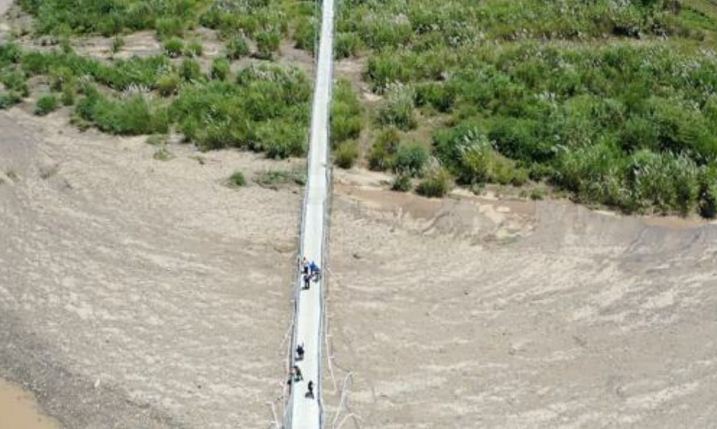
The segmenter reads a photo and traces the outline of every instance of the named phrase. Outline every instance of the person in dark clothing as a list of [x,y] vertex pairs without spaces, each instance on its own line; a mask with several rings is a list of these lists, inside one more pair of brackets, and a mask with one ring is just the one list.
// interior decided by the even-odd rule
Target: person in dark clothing
[[297,365],[294,365],[292,369],[293,374],[294,382],[298,382],[304,379],[300,369]]
[[309,289],[310,287],[311,280],[312,278],[310,274],[305,274],[303,277],[304,285],[303,289]]
[[303,343],[299,345],[298,345],[296,349],[297,360],[303,360],[304,354],[304,348]]
[[301,270],[302,274],[306,275],[309,274],[309,263],[306,257],[304,257],[301,262]]
[[314,399],[313,386],[313,382],[311,381],[309,381],[307,387],[307,391],[305,395],[306,398]]

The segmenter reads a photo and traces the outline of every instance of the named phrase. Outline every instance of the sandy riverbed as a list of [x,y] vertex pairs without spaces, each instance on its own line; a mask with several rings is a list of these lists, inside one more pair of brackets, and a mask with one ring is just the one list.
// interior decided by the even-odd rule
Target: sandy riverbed
[[189,146],[171,145],[174,158],[168,162],[152,159],[155,148],[146,144],[143,138],[112,138],[93,131],[81,133],[67,126],[62,111],[40,120],[17,108],[0,113],[0,178],[0,208],[0,345],[0,377],[23,383],[36,393],[41,406],[69,428],[130,427],[264,427],[272,418],[269,403],[282,395],[286,349],[282,343],[291,315],[289,284],[291,280],[297,240],[300,193],[299,187],[273,191],[253,185],[232,190],[222,182],[237,168],[249,177],[265,168],[285,168],[289,165],[234,151],[198,153]]
[[[370,180],[358,186],[336,184],[330,247],[332,268],[328,303],[334,374],[339,386],[348,370],[354,374],[347,405],[337,422],[352,411],[358,419],[348,418],[343,427],[379,428],[556,427],[711,427],[717,420],[717,225],[667,218],[627,218],[595,212],[566,202],[523,202],[483,199],[439,201],[375,190]],[[339,399],[327,370],[327,401],[334,409]],[[339,182],[356,183],[355,176],[339,174]]]

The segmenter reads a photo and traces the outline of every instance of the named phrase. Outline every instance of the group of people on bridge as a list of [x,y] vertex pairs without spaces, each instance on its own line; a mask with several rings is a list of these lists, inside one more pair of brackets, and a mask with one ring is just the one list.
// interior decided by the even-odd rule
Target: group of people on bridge
[[308,262],[308,258],[304,257],[300,262],[300,267],[302,275],[303,283],[303,289],[305,290],[309,289],[312,281],[317,282],[320,277],[320,269],[318,265],[313,261]]
[[[320,268],[314,261],[310,261],[304,256],[299,262],[299,267],[303,282],[302,290],[306,290],[310,289],[311,281],[318,282],[320,278],[321,272]],[[297,345],[293,361],[294,361],[288,383],[297,383],[303,380],[303,375],[299,366],[298,362],[302,361],[305,353],[303,342],[302,344]],[[313,389],[314,383],[310,380],[307,384],[307,390],[305,397],[310,399],[314,399],[314,394]]]
[[[300,368],[297,363],[294,363],[288,383],[297,383],[303,380],[303,375]],[[305,353],[303,344],[299,344],[296,349],[296,353],[294,357],[294,361],[297,362],[303,360],[304,353]],[[307,385],[307,391],[305,395],[306,398],[312,399],[314,398],[313,385],[313,381],[309,381]]]

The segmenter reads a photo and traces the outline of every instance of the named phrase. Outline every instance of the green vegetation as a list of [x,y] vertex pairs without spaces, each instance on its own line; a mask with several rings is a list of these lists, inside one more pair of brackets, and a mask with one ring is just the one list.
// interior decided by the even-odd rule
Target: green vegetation
[[303,155],[305,151],[310,86],[305,75],[298,70],[266,65],[246,68],[238,73],[235,84],[221,81],[197,82],[183,89],[171,108],[171,117],[178,122],[179,128],[187,138],[206,150],[230,146],[265,152],[269,157],[278,158]]
[[363,125],[363,109],[357,96],[351,86],[350,82],[342,79],[337,81],[333,90],[332,98],[331,117],[331,137],[332,147],[350,139],[358,139]]
[[47,94],[40,97],[37,101],[34,113],[39,116],[44,116],[57,109],[58,105],[58,100],[53,94]]
[[394,158],[400,142],[400,136],[397,130],[392,128],[388,128],[380,131],[370,150],[368,157],[369,167],[371,170],[380,171],[391,169],[394,163]]
[[452,181],[449,173],[444,169],[440,168],[431,172],[420,182],[416,188],[416,193],[423,196],[430,197],[444,197],[450,190]]
[[235,60],[243,57],[249,54],[249,48],[247,43],[245,39],[242,35],[238,35],[230,39],[227,43],[227,57],[230,59]]
[[[373,110],[370,135],[377,136],[366,154],[370,169],[391,169],[404,175],[421,175],[429,154],[420,154],[418,147],[430,145],[432,154],[459,185],[477,188],[488,182],[518,187],[530,181],[542,182],[569,192],[577,202],[612,206],[627,212],[648,212],[710,215],[714,210],[715,171],[717,167],[717,60],[713,54],[717,32],[717,8],[704,2],[670,0],[580,1],[497,0],[440,2],[433,0],[400,1],[390,0],[383,2],[350,2],[339,10],[337,26],[337,57],[368,55],[364,77],[381,100]],[[420,192],[439,188],[430,173]],[[408,145],[412,147],[417,162],[409,162]]]
[[229,177],[228,181],[231,186],[238,187],[242,187],[246,185],[246,180],[243,173],[240,171],[236,171]]
[[292,184],[292,183],[303,187],[306,183],[306,170],[302,168],[297,168],[290,170],[267,170],[259,173],[254,177],[254,181],[259,185],[266,188],[275,189],[282,185]]
[[347,140],[338,145],[334,152],[334,161],[337,166],[344,169],[348,169],[352,167],[355,163],[359,155],[358,143],[354,140]]
[[142,93],[137,93],[121,98],[110,98],[103,95],[94,87],[88,86],[85,90],[85,95],[78,103],[76,107],[76,113],[78,117],[93,124],[103,131],[114,134],[129,135],[164,133],[168,131],[169,124],[168,109],[164,103]]
[[168,56],[174,58],[180,56],[182,53],[184,48],[184,44],[183,40],[177,37],[173,37],[169,39],[164,43],[164,49]]
[[166,147],[166,145],[160,145],[156,150],[153,155],[154,160],[164,161],[168,161],[174,158],[174,156]]
[[413,185],[412,186],[411,176],[403,172],[398,172],[394,178],[391,188],[392,190],[400,192],[407,192],[411,190]]
[[225,80],[229,77],[231,72],[230,67],[230,62],[222,58],[218,58],[213,61],[210,76],[212,79],[221,80]]
[[193,40],[187,44],[184,51],[184,55],[191,57],[198,57],[202,56],[203,52],[203,46],[201,42],[197,40]]
[[411,142],[407,143],[401,143],[398,147],[392,163],[392,167],[394,171],[406,174],[413,177],[420,176],[423,174],[425,166],[429,159],[429,154],[425,147],[419,143],[415,142]]

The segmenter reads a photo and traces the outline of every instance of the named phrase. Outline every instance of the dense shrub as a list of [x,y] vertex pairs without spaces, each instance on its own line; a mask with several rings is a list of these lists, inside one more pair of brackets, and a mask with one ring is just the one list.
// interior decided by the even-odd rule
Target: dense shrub
[[334,86],[331,111],[331,134],[332,144],[335,145],[349,139],[355,139],[359,137],[363,124],[363,110],[356,94],[352,88],[350,82],[346,80],[339,80]]
[[377,171],[383,171],[392,168],[394,158],[400,142],[400,137],[397,131],[392,128],[388,128],[381,131],[376,138],[370,150],[368,157],[369,169]]
[[359,155],[358,143],[354,140],[347,140],[338,145],[333,152],[334,158],[334,162],[339,168],[348,169],[353,167]]
[[230,63],[225,59],[221,58],[217,58],[213,60],[210,75],[212,79],[223,80],[227,79],[230,75]]
[[235,60],[243,57],[249,54],[249,48],[247,43],[244,37],[239,35],[232,38],[228,41],[226,46],[227,50],[227,57],[230,59]]
[[179,124],[179,129],[186,138],[205,150],[230,146],[241,147],[264,152],[270,157],[298,156],[304,154],[307,136],[306,127],[308,120],[308,103],[310,96],[310,87],[305,75],[296,69],[288,69],[272,66],[243,68],[238,74],[235,85],[225,81],[200,82],[183,87],[171,108],[172,116]]
[[439,168],[431,172],[423,179],[419,183],[416,188],[416,192],[420,195],[428,197],[443,197],[450,191],[451,185],[451,175],[444,169]]
[[156,85],[157,89],[162,96],[169,96],[175,94],[178,90],[181,79],[177,73],[172,72],[163,75],[158,78]]
[[706,218],[713,218],[717,217],[717,165],[712,165],[702,170],[699,177],[699,204],[698,208],[700,215]]
[[305,50],[313,53],[315,48],[314,45],[317,39],[317,30],[318,24],[316,18],[302,18],[298,22],[293,36],[296,48]]
[[34,113],[39,116],[43,116],[57,109],[58,105],[58,100],[53,94],[47,94],[40,97],[37,101]]
[[173,57],[177,57],[181,55],[184,48],[184,44],[183,40],[177,37],[173,37],[169,39],[164,43],[164,49],[168,56]]
[[100,130],[114,134],[129,135],[160,133],[167,133],[169,121],[166,107],[156,101],[141,94],[132,95],[126,98],[118,99],[106,98],[96,90],[92,89],[76,104],[75,111],[79,117],[96,125]]
[[398,147],[395,157],[392,164],[393,170],[397,172],[402,172],[412,176],[420,176],[423,172],[424,169],[429,158],[429,154],[425,147],[419,143],[415,142],[411,142],[409,143],[401,143]]
[[336,35],[334,50],[334,55],[336,59],[342,59],[355,56],[358,54],[362,42],[360,38],[356,33],[345,32],[341,32]]
[[204,77],[201,71],[201,68],[198,62],[192,59],[186,58],[181,62],[179,69],[179,74],[183,80],[188,81],[196,81],[203,80]]
[[187,44],[184,51],[184,55],[192,57],[200,57],[203,52],[203,46],[201,42],[197,40],[193,40]]
[[0,83],[2,83],[7,91],[17,94],[21,97],[25,97],[29,95],[29,89],[27,83],[27,77],[22,71],[10,69],[12,70],[6,70],[0,71]]
[[395,85],[390,88],[386,95],[386,99],[378,111],[377,117],[378,123],[384,126],[390,125],[405,131],[415,128],[417,124],[414,113],[414,92],[410,87],[399,85]]
[[241,187],[246,185],[246,180],[244,174],[240,171],[236,171],[228,178],[229,182],[232,186]]
[[267,59],[273,59],[273,53],[277,51],[279,47],[281,39],[280,34],[275,31],[262,31],[256,35],[257,50],[256,55],[258,58]]
[[0,91],[0,110],[9,108],[18,103],[22,100],[22,97],[18,94],[14,92],[8,92]]

